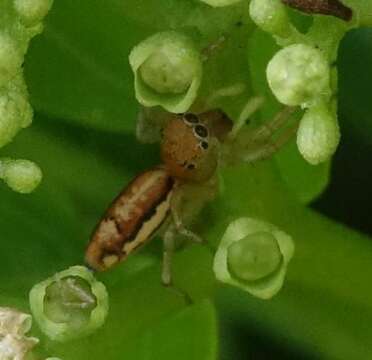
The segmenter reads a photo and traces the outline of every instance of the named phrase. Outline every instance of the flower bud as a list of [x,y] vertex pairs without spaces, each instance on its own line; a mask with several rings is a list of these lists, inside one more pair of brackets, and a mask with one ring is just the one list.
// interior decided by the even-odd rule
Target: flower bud
[[39,167],[34,163],[28,160],[13,160],[8,159],[0,161],[0,176],[9,187],[13,190],[20,193],[31,193],[40,183],[42,179],[42,173]]
[[303,44],[297,44],[288,46],[276,53],[267,66],[267,77],[270,88],[280,102],[286,105],[293,106],[301,105],[303,107],[307,107],[321,99],[328,99],[331,93],[330,86],[330,72],[328,62],[321,51],[311,46]]
[[279,266],[282,260],[282,256],[277,241],[271,233],[267,232],[256,232],[258,233],[251,234],[231,244],[227,250],[227,261],[230,272],[234,277],[244,281],[255,281],[266,277],[273,273]]
[[53,3],[53,0],[14,0],[14,7],[17,12],[20,16],[23,23],[28,26],[33,25],[41,21],[46,15],[49,11]]
[[199,0],[213,7],[222,7],[232,5],[242,1],[243,0]]
[[178,113],[187,111],[195,99],[201,81],[202,71],[201,57],[191,40],[185,36],[173,31],[159,33],[143,41],[132,50],[129,57],[129,61],[135,76],[135,90],[137,100],[143,105],[148,107],[153,106],[160,105],[170,112]]
[[82,266],[73,266],[34,286],[30,292],[30,307],[36,321],[41,329],[50,339],[62,342],[88,335],[104,324],[108,309],[108,295],[104,285],[96,280],[91,272],[86,268]]
[[22,77],[17,75],[0,93],[0,148],[10,142],[21,129],[30,125],[32,121],[33,113],[32,109],[27,99],[27,93],[26,86]]
[[250,15],[253,21],[263,30],[272,34],[284,37],[288,37],[292,31],[285,7],[280,0],[252,0],[250,4]]
[[4,32],[0,32],[0,87],[4,86],[6,83],[14,77],[19,70],[21,66],[23,61],[23,57],[21,52],[14,39]]
[[328,109],[326,105],[322,103],[308,109],[301,120],[297,134],[297,145],[300,152],[305,159],[310,163],[314,165],[318,164],[327,160],[333,155],[337,148],[340,138],[340,133],[336,115],[331,113]]
[[291,237],[273,225],[262,221],[249,218],[240,218],[230,223],[222,239],[214,259],[214,271],[218,280],[238,287],[250,293],[255,296],[263,299],[267,299],[273,296],[279,291],[283,284],[287,266],[294,253],[294,245]]

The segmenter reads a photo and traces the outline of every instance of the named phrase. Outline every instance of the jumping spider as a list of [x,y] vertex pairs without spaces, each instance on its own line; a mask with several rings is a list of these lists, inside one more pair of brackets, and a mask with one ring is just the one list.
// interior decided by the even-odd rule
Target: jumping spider
[[253,98],[247,103],[235,125],[221,109],[210,110],[199,113],[189,112],[181,114],[172,114],[168,113],[162,127],[161,152],[162,164],[141,173],[130,182],[112,203],[97,226],[92,236],[86,252],[86,261],[91,268],[98,271],[104,271],[124,260],[133,252],[151,239],[155,233],[162,233],[164,245],[162,279],[163,284],[167,286],[172,284],[171,269],[171,259],[175,246],[175,234],[181,234],[195,242],[203,242],[200,237],[185,227],[185,223],[196,214],[207,201],[213,199],[217,192],[218,184],[216,173],[219,167],[239,162],[251,163],[271,156],[290,138],[295,128],[287,127],[275,141],[271,140],[272,135],[284,127],[293,112],[293,108],[284,108],[270,121],[252,130],[244,123],[261,104],[261,99]]

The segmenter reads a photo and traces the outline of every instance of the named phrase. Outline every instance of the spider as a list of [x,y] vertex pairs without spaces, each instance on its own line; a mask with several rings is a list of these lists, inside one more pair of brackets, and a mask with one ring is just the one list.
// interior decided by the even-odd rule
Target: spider
[[208,110],[200,113],[188,112],[181,114],[166,114],[166,118],[160,122],[162,127],[161,150],[162,164],[141,173],[131,181],[110,205],[94,231],[86,251],[85,261],[94,270],[105,271],[122,261],[151,239],[157,232],[162,234],[164,244],[162,276],[162,283],[167,286],[172,286],[171,261],[175,246],[176,235],[181,234],[195,242],[202,243],[202,239],[183,225],[196,215],[205,203],[214,198],[218,191],[217,168],[239,162],[251,163],[271,156],[291,138],[294,128],[286,128],[275,141],[270,138],[286,124],[294,109],[285,107],[270,121],[252,130],[244,123],[261,106],[262,98],[253,98],[247,103],[235,124],[231,120],[221,109]]

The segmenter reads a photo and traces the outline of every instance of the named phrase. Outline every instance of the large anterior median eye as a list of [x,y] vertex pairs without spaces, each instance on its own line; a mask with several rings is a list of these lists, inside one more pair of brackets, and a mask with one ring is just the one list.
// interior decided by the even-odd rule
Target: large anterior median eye
[[199,138],[204,139],[208,137],[208,129],[203,125],[199,125],[201,124],[197,125],[193,128],[195,136]]
[[198,116],[193,113],[185,113],[183,116],[183,120],[184,120],[186,124],[190,125],[194,125],[199,123],[199,119]]

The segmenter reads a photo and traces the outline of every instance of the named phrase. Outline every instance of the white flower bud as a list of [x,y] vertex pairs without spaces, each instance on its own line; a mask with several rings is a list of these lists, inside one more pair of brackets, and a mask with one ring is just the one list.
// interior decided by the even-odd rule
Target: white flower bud
[[15,191],[21,193],[25,194],[34,191],[41,181],[42,177],[42,173],[39,167],[34,163],[28,160],[12,160],[9,159],[0,161],[0,176],[9,187]]
[[308,109],[301,120],[297,134],[297,145],[300,152],[305,159],[310,163],[314,165],[318,164],[327,160],[333,155],[337,148],[340,138],[340,133],[336,115],[332,115],[325,104],[319,104]]
[[267,77],[270,88],[279,101],[285,105],[294,106],[300,105],[303,107],[307,107],[321,99],[328,99],[331,93],[330,86],[330,72],[328,62],[321,51],[308,45],[302,44],[295,44],[287,47],[276,53],[267,66]]
[[235,4],[242,1],[243,0],[199,0],[213,7],[223,7]]
[[31,316],[12,308],[0,307],[0,360],[23,360],[32,348],[39,342],[38,339],[31,337],[27,337],[26,334],[31,328],[32,320]]
[[278,36],[286,37],[291,34],[291,27],[285,7],[280,0],[252,0],[250,4],[250,15],[253,21],[263,30]]

